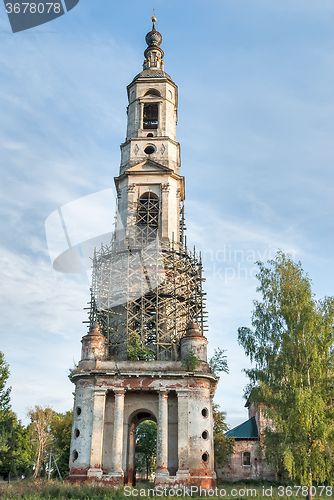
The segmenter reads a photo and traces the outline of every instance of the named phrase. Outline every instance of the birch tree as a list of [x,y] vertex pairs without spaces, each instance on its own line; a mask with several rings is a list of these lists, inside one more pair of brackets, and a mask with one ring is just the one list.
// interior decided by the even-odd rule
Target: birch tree
[[45,452],[47,448],[50,438],[50,426],[54,412],[53,412],[52,408],[37,406],[29,410],[28,415],[30,417],[31,421],[38,447],[35,470],[33,476],[36,478],[38,475],[42,465],[45,460]]
[[[254,310],[252,316],[253,329],[243,327],[238,329],[238,340],[253,364],[253,368],[245,370],[250,380],[245,392],[256,404],[264,406],[267,416],[274,421],[274,428],[266,430],[265,437],[266,455],[268,460],[276,466],[276,472],[280,472],[303,485],[311,487],[313,482],[333,481],[333,461],[334,443],[333,420],[333,391],[334,375],[333,371],[334,315],[334,297],[327,297],[317,301],[311,289],[311,281],[299,263],[294,263],[289,256],[279,251],[274,260],[268,261],[268,267],[258,261],[259,270],[257,277],[260,283],[257,289],[263,299],[254,301]],[[309,499],[314,492],[314,487],[310,492]]]

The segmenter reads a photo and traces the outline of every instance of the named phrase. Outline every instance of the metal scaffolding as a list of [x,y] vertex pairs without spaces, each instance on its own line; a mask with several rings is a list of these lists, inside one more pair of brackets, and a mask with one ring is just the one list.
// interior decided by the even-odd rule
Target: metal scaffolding
[[114,241],[108,246],[103,246],[93,254],[92,288],[89,325],[99,322],[108,341],[110,356],[117,359],[129,359],[129,354],[135,351],[137,359],[149,359],[178,360],[180,339],[185,335],[188,324],[193,320],[197,323],[203,335],[205,330],[206,314],[204,310],[205,296],[202,286],[203,281],[201,257],[190,251],[186,246],[174,242],[161,244],[157,238],[146,246],[139,245],[125,248],[125,242],[118,244]]
[[179,360],[180,340],[185,334],[190,321],[197,323],[202,334],[206,331],[205,294],[202,287],[203,281],[201,256],[189,250],[186,244],[183,206],[180,212],[180,229],[179,242],[161,241],[158,236],[159,232],[159,199],[150,192],[140,198],[136,208],[128,209],[129,220],[133,222],[128,224],[127,237],[122,237],[120,232],[115,232],[111,243],[94,252],[92,271],[92,284],[89,317],[90,327],[98,321],[108,341],[110,358],[119,359],[148,359]]

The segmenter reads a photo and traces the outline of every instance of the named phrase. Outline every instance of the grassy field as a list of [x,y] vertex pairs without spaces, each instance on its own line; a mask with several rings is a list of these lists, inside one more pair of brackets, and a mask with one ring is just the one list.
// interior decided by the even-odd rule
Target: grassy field
[[[39,480],[31,481],[22,480],[13,482],[9,485],[5,483],[0,483],[0,498],[6,500],[18,499],[25,500],[49,500],[53,499],[62,500],[72,499],[87,500],[131,500],[157,497],[170,499],[174,498],[191,498],[195,500],[206,498],[228,498],[238,500],[252,498],[277,500],[284,499],[306,499],[307,491],[295,486],[273,484],[273,483],[246,482],[220,484],[216,490],[205,490],[199,491],[187,489],[162,489],[154,491],[152,483],[140,483],[134,488],[129,486],[118,490],[111,489],[104,487],[85,484],[81,485],[74,485],[62,484],[56,481]],[[334,487],[318,487],[314,491],[316,500],[333,498]]]

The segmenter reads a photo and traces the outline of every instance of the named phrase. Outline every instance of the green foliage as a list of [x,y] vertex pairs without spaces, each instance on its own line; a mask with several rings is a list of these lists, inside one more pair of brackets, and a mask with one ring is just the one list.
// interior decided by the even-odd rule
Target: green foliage
[[227,357],[224,353],[226,352],[226,349],[222,349],[218,347],[214,351],[214,355],[210,358],[208,362],[212,372],[214,375],[218,375],[218,373],[223,372],[228,374],[229,370],[227,361]]
[[9,366],[5,360],[4,355],[0,350],[0,469],[3,461],[4,452],[5,454],[8,450],[9,445],[8,442],[11,431],[10,419],[9,415],[10,409],[10,397],[11,387],[5,388],[10,374],[9,370]]
[[10,434],[10,423],[9,412],[0,411],[0,470],[1,472],[1,468],[3,459],[3,455],[8,451],[8,446],[9,448],[8,442]]
[[0,412],[6,412],[10,410],[10,397],[11,387],[5,388],[10,374],[9,370],[9,366],[5,360],[4,355],[0,350]]
[[[87,484],[62,484],[53,480],[49,481],[40,479],[32,481],[19,481],[10,485],[0,483],[0,499],[5,500],[67,500],[71,499],[82,500],[123,500],[137,498],[148,498],[148,496],[140,493],[146,489],[151,488],[151,485],[136,485],[138,495],[132,496],[125,492],[123,488],[115,489],[97,485]],[[299,491],[298,496],[295,496],[296,488],[291,484],[279,487],[277,484],[273,483],[246,480],[235,483],[218,483],[218,490],[225,490],[225,494],[223,498],[234,498],[238,500],[249,498],[280,500],[290,498],[302,499],[306,496]],[[329,491],[330,487],[325,487],[318,490],[317,500],[333,498]],[[201,500],[205,497],[203,492],[201,496],[195,494],[191,496],[192,500]],[[287,490],[287,495],[282,496],[282,488]],[[241,496],[235,496],[236,492],[243,490]],[[169,496],[166,498],[171,499],[176,497]],[[189,497],[179,497],[182,498],[191,498]],[[150,498],[153,498],[152,493]]]
[[230,461],[230,456],[233,452],[235,439],[233,438],[229,438],[224,435],[229,429],[229,428],[226,422],[226,413],[221,411],[218,404],[212,404],[213,418],[213,427],[214,449],[215,462],[221,465]]
[[24,427],[10,408],[10,388],[5,388],[9,375],[9,366],[5,361],[3,353],[0,352],[0,475],[6,478],[10,474],[17,476],[30,476],[33,471],[33,467],[35,463],[35,476],[41,471],[45,475],[47,467],[50,446],[52,445],[54,454],[61,472],[64,477],[68,474],[69,452],[71,435],[72,411],[64,414],[56,413],[50,408],[43,408],[36,406],[28,412],[32,422],[28,427]]
[[[73,411],[68,411],[65,413],[53,413],[50,427],[50,431],[52,438],[52,451],[57,461],[57,464],[63,479],[69,474],[69,465],[70,451],[71,435],[73,415]],[[54,468],[52,472],[52,477],[58,478],[58,471]]]
[[268,267],[258,261],[259,271],[257,277],[261,283],[257,289],[262,295],[262,301],[255,301],[252,322],[254,330],[247,328],[238,328],[238,339],[255,367],[246,371],[250,381],[245,393],[258,405],[262,405],[268,418],[272,419],[274,425],[265,431],[266,458],[275,464],[277,473],[282,472],[303,484],[312,485],[312,480],[321,482],[334,480],[333,463],[334,443],[333,420],[334,376],[333,367],[334,319],[334,297],[327,297],[322,300],[315,300],[308,275],[304,273],[300,263],[294,263],[290,257],[279,251],[274,260],[268,261]]
[[32,463],[31,449],[28,437],[29,433],[21,424],[17,419],[16,415],[10,410],[10,396],[11,388],[5,388],[9,377],[9,366],[5,361],[3,353],[0,351],[0,475],[6,477],[11,473],[15,475],[22,474],[27,475],[31,471]]
[[155,358],[155,353],[147,347],[143,347],[141,338],[137,333],[132,333],[128,345],[128,359],[132,361],[136,361],[138,360],[143,361],[147,361]]
[[32,474],[33,459],[33,455],[29,437],[30,437],[29,429],[24,427],[13,412],[8,412],[6,420],[6,426],[8,434],[7,447],[0,455],[0,475],[6,477],[9,473],[16,476],[22,476],[20,475],[28,476]]
[[123,494],[122,489],[116,490],[108,488],[104,486],[93,485],[85,483],[81,484],[71,484],[63,483],[53,480],[38,479],[31,481],[22,481],[14,482],[10,485],[0,483],[0,498],[4,500],[15,500],[19,499],[24,500],[51,500],[49,499],[62,500],[74,499],[79,500],[105,500],[120,499],[125,500],[127,497]]
[[189,348],[186,353],[186,355],[182,361],[181,366],[185,369],[189,371],[193,371],[202,364],[202,361],[198,359],[193,349]]
[[156,457],[157,435],[157,426],[156,422],[150,421],[144,421],[137,425],[136,432],[136,453],[135,468],[137,471],[144,470],[146,471],[146,479],[148,480],[149,475],[156,469]]

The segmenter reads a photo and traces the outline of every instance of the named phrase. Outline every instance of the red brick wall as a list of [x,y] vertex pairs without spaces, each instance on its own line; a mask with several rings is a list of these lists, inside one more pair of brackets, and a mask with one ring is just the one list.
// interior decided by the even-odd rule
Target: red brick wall
[[[217,466],[216,470],[217,474],[218,480],[223,481],[238,481],[246,479],[257,480],[267,480],[271,481],[275,479],[275,475],[272,469],[266,465],[264,458],[260,451],[259,444],[259,440],[236,440],[233,455],[232,453],[230,463],[223,466]],[[250,452],[250,465],[243,465],[243,452]]]

